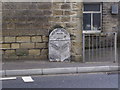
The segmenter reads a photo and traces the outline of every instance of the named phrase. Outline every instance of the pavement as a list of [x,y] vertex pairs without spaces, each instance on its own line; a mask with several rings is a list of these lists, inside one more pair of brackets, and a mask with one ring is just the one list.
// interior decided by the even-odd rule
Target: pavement
[[78,73],[83,73],[100,72],[107,72],[116,71],[120,70],[120,66],[119,68],[118,63],[108,62],[88,62],[84,63],[76,62],[49,62],[48,60],[40,61],[32,60],[34,61],[30,60],[21,60],[17,61],[12,61],[6,62],[2,62],[2,71],[1,69],[0,73],[3,77],[10,76],[32,75],[41,75],[58,74],[68,74],[75,73],[73,74]]

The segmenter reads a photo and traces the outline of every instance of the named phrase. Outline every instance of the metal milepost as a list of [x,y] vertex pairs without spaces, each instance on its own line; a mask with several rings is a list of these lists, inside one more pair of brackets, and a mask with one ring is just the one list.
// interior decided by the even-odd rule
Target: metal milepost
[[70,37],[69,33],[64,29],[62,28],[57,28],[55,29],[50,33],[49,38],[49,60],[52,61],[70,61],[70,52],[71,46]]

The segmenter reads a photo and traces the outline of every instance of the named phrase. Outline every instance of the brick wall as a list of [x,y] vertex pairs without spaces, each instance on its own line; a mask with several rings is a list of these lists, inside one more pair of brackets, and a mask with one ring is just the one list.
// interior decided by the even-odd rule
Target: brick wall
[[[63,27],[70,33],[71,37],[72,46],[71,53],[71,59],[78,61],[82,60],[82,36],[81,34],[82,30],[80,29],[82,26],[82,3],[55,3],[57,2],[51,3],[40,2],[34,3],[36,2],[32,3],[31,2],[27,3],[15,2],[12,2],[8,3],[2,3],[2,18],[3,20],[2,25],[2,29],[3,33],[2,34],[3,36],[1,41],[2,47],[2,51],[3,59],[33,59],[44,60],[48,59],[48,44],[49,32],[54,29],[53,27],[57,25],[59,25]],[[77,17],[78,13],[81,17],[79,18]]]

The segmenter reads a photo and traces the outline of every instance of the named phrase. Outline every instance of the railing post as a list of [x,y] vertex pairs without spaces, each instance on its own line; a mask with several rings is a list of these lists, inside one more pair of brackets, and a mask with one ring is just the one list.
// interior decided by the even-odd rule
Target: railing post
[[117,54],[117,33],[115,31],[114,42],[115,54],[115,61],[113,62],[117,62],[118,55]]
[[83,32],[82,36],[83,34],[83,62],[85,62],[85,34]]

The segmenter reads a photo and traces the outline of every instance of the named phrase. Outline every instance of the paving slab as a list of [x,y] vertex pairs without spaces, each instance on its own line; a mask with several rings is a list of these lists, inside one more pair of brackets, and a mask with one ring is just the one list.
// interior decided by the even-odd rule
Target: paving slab
[[15,70],[30,69],[38,69],[42,68],[40,69],[47,68],[57,68],[72,67],[82,67],[97,66],[118,66],[118,63],[108,62],[90,62],[86,63],[74,62],[50,62],[46,60],[44,61],[38,61],[32,60],[34,61],[25,60],[21,60],[23,61],[18,61],[4,62],[2,64],[2,70]]

